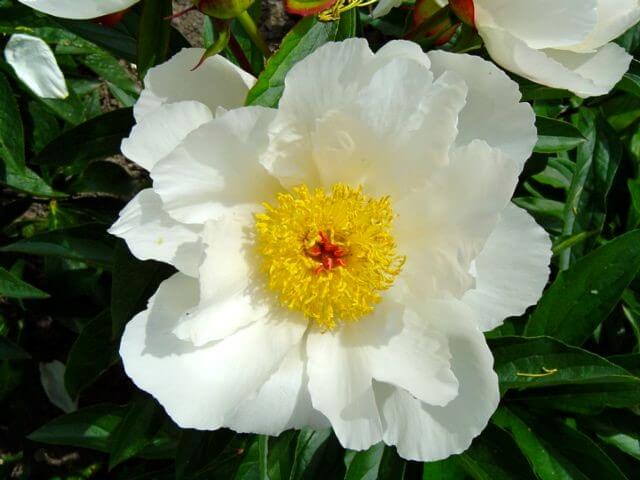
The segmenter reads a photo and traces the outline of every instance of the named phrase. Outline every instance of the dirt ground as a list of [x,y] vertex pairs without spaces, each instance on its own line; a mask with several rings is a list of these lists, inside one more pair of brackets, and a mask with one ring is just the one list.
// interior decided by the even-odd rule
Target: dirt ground
[[[261,31],[272,48],[277,48],[283,36],[293,25],[296,21],[295,17],[290,16],[284,11],[284,0],[257,0],[262,2],[262,16],[260,24]],[[202,39],[203,17],[201,13],[194,11],[186,14],[173,20],[175,27],[195,46],[202,46]],[[192,6],[191,0],[173,0],[174,12],[178,12]]]

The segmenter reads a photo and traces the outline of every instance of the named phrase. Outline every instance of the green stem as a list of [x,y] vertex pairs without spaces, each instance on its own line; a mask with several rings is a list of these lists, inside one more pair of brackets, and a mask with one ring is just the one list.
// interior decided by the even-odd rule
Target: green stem
[[249,13],[246,10],[237,17],[237,19],[240,23],[247,34],[263,54],[265,58],[269,58],[271,56],[271,52],[266,42],[262,36],[258,28]]

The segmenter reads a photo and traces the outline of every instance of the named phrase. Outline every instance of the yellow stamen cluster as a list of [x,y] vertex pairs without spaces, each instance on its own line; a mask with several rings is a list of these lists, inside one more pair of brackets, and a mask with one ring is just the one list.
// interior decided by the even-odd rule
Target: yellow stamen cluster
[[341,14],[354,8],[368,6],[377,2],[379,0],[337,0],[337,2],[327,9],[318,14],[318,19],[325,22],[338,20]]
[[355,189],[342,184],[335,184],[329,194],[320,189],[310,190],[305,186],[296,187],[291,192],[278,194],[276,205],[264,204],[265,212],[256,215],[257,248],[263,259],[262,268],[268,276],[268,288],[277,293],[282,304],[291,310],[300,311],[325,330],[333,329],[339,321],[354,321],[371,312],[380,299],[380,292],[390,288],[396,275],[400,272],[405,259],[396,253],[396,245],[391,233],[394,215],[389,197],[371,199],[364,195],[361,188]]

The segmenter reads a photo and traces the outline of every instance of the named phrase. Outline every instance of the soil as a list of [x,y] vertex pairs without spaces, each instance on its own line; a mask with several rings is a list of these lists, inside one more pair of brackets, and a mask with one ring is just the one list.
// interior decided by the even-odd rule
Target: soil
[[[284,9],[284,0],[262,0],[261,13],[260,29],[272,49],[276,49],[284,36],[296,22],[296,18],[287,14]],[[187,39],[194,46],[202,47],[203,16],[200,12],[192,11],[181,16],[173,20],[174,25]],[[191,0],[173,0],[174,12],[179,12],[189,8],[192,4]]]

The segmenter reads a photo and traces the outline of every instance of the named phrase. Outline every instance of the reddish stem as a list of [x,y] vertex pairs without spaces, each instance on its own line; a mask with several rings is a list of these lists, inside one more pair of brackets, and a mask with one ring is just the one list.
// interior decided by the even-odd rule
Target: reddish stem
[[231,32],[228,45],[231,51],[238,61],[240,65],[243,69],[249,73],[253,73],[253,69],[242,48],[233,34]]
[[164,16],[164,20],[172,20],[180,17],[188,13],[197,9],[196,6],[192,6],[186,9],[175,13],[169,16],[165,17]]

